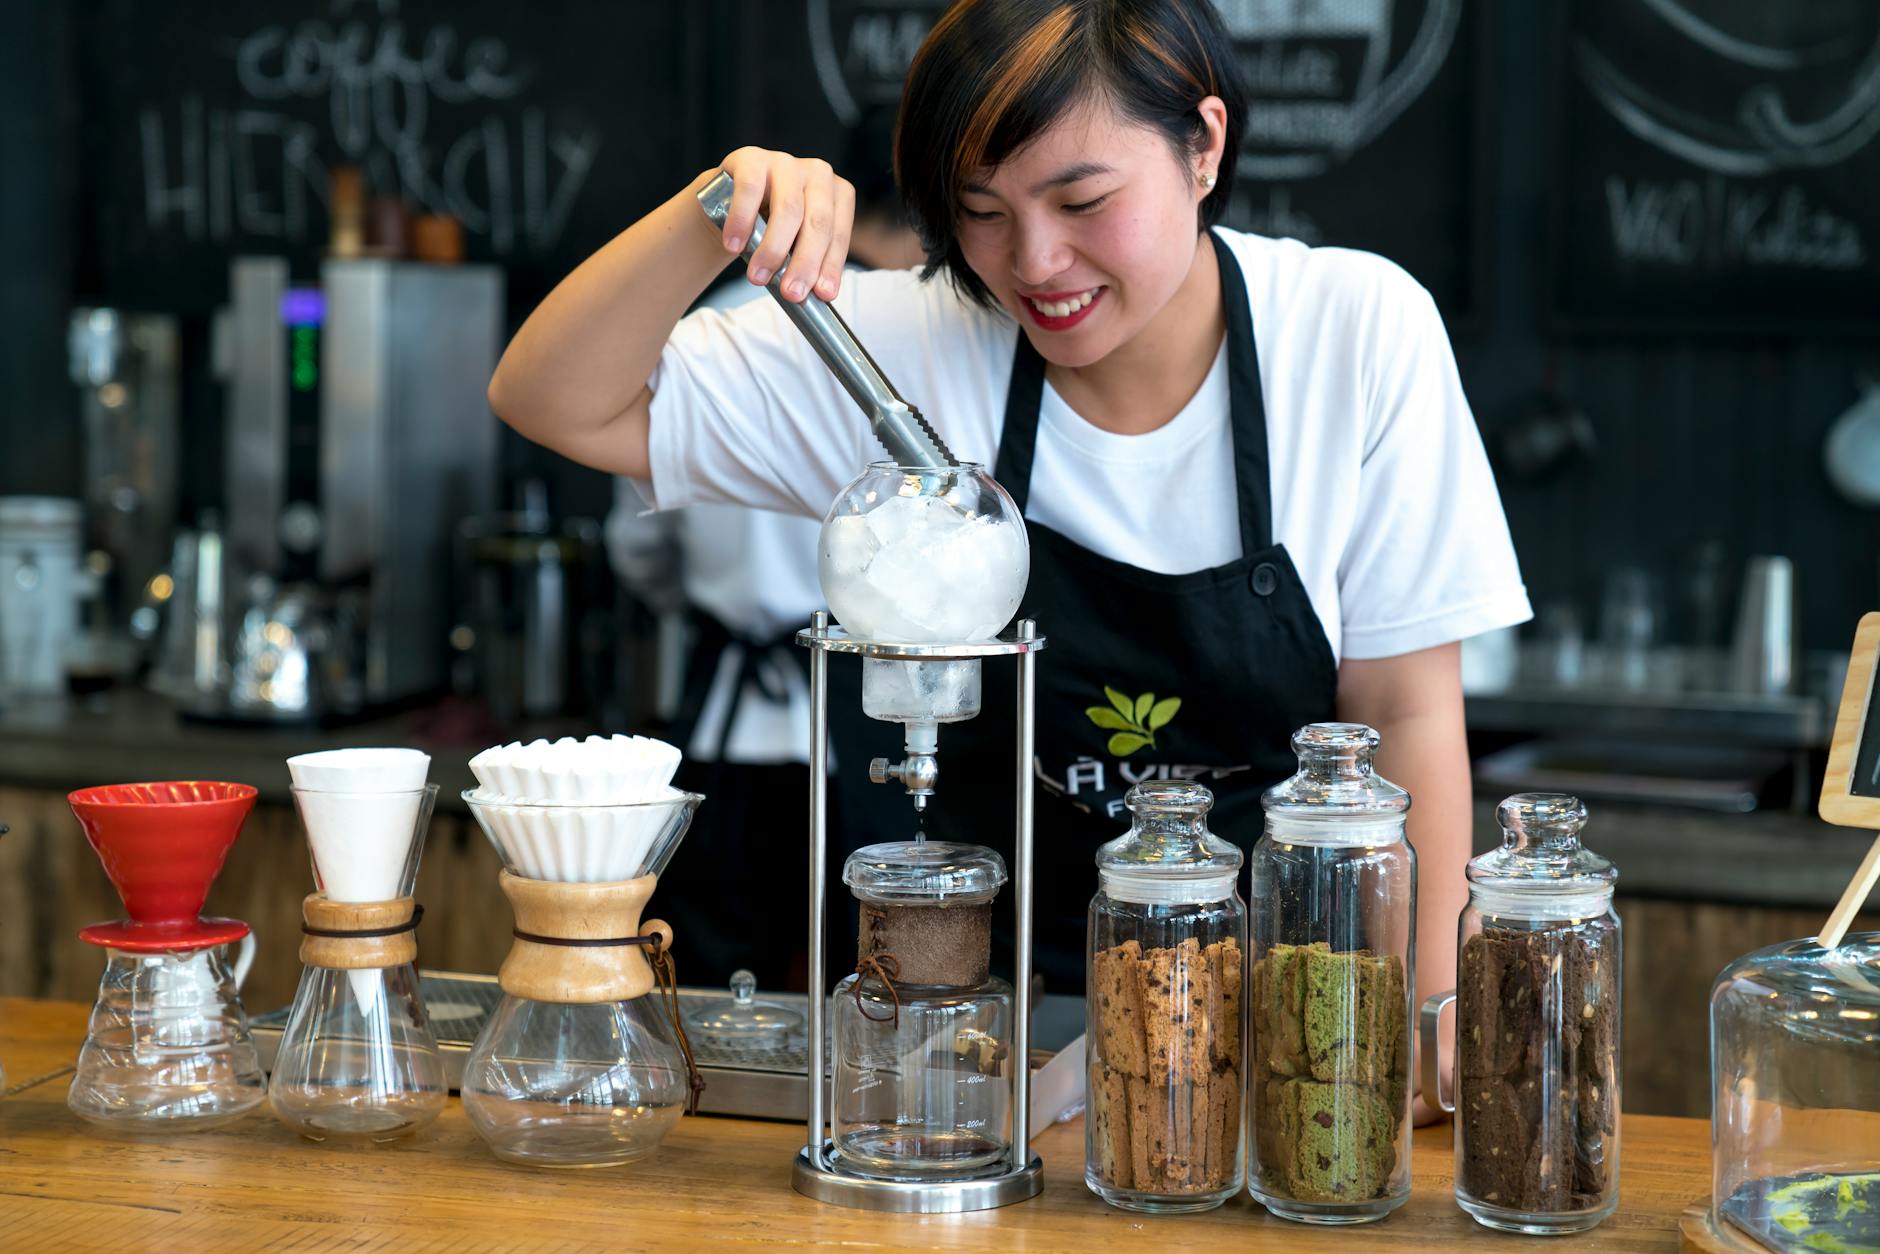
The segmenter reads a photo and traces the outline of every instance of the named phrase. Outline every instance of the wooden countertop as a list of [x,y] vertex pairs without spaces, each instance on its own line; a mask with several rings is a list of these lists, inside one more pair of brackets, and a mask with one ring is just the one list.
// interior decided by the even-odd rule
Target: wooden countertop
[[[1357,1230],[1310,1228],[1273,1219],[1243,1194],[1220,1209],[1195,1216],[1149,1217],[1104,1206],[1082,1183],[1082,1124],[1055,1125],[1033,1142],[1046,1168],[1046,1191],[1033,1201],[994,1211],[937,1217],[879,1215],[816,1204],[790,1190],[790,1163],[804,1136],[801,1126],[705,1117],[684,1119],[652,1158],[621,1168],[591,1171],[541,1171],[501,1164],[486,1150],[454,1100],[434,1127],[393,1148],[349,1149],[307,1144],[264,1113],[222,1130],[138,1142],[88,1135],[65,1107],[67,1076],[83,1036],[86,1006],[0,998],[0,1057],[9,1078],[0,1109],[0,1249],[242,1249],[655,1250],[726,1248],[1159,1251],[1279,1249],[1538,1250],[1536,1240],[1488,1232],[1468,1219],[1453,1202],[1451,1141],[1447,1124],[1416,1132],[1412,1199],[1389,1220]],[[1575,1251],[1676,1250],[1679,1210],[1708,1191],[1708,1128],[1702,1121],[1630,1116],[1624,1118],[1621,1209],[1593,1233],[1571,1240]]]

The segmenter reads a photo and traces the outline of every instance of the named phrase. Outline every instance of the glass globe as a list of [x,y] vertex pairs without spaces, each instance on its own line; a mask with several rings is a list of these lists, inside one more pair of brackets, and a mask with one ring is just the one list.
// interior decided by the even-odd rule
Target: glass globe
[[854,638],[899,643],[954,643],[990,640],[1014,617],[1028,581],[1029,553],[1023,520],[1013,499],[977,464],[967,462],[943,471],[878,462],[872,464],[837,495],[824,521],[819,542],[819,574],[825,598],[839,623]]

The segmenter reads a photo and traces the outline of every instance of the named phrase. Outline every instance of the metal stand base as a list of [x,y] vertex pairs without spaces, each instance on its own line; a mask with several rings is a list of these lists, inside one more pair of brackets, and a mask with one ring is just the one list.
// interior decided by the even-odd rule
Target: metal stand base
[[[869,1179],[815,1166],[806,1147],[798,1152],[793,1166],[792,1185],[797,1192],[825,1203],[857,1209],[900,1213],[939,1214],[986,1210],[1024,1201],[1039,1194],[1043,1188],[1042,1163],[1035,1155],[1026,1166],[996,1175],[967,1180],[906,1182]],[[825,1158],[834,1148],[825,1142]]]

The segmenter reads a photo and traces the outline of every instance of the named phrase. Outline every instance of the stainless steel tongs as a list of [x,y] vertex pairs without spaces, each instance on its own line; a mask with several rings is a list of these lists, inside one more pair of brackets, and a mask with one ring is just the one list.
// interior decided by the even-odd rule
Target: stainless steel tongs
[[[766,287],[791,320],[865,413],[873,431],[894,462],[905,467],[927,469],[953,468],[960,464],[915,406],[906,401],[860,344],[837,311],[813,294],[796,303],[784,298],[780,288],[787,261],[777,268]],[[705,215],[722,230],[728,213],[733,187],[732,177],[722,170],[697,195]],[[761,214],[741,254],[747,262],[762,240],[767,226]]]

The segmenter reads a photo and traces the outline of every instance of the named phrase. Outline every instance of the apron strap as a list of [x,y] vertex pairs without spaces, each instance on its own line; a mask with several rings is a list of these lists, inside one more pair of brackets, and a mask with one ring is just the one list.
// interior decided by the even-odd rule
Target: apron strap
[[[1243,557],[1272,545],[1272,514],[1266,420],[1257,351],[1246,284],[1230,247],[1212,230],[1208,234],[1217,259],[1227,330],[1228,379],[1238,518]],[[1017,335],[994,477],[1013,498],[1022,515],[1027,510],[1046,364],[1022,327]]]

